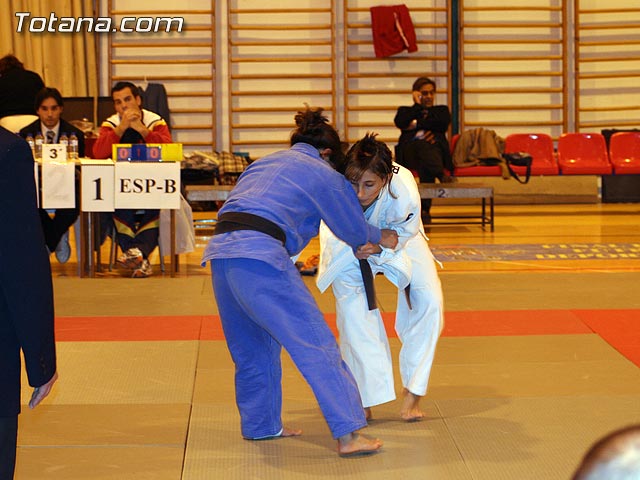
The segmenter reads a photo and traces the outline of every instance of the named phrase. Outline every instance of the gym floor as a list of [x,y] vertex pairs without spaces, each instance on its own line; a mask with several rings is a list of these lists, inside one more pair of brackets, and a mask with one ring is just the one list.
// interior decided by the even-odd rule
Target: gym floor
[[[440,272],[445,298],[445,328],[439,345],[429,389],[423,403],[427,419],[411,424],[399,420],[399,400],[373,409],[374,419],[364,433],[383,439],[383,451],[368,457],[340,459],[311,391],[284,353],[284,422],[305,431],[302,437],[256,442],[244,441],[239,434],[239,418],[234,401],[233,368],[222,334],[207,268],[199,265],[206,237],[199,235],[197,251],[180,257],[180,271],[175,279],[160,273],[156,255],[154,277],[130,280],[120,272],[104,272],[96,278],[79,279],[74,259],[60,266],[52,256],[55,293],[60,380],[44,403],[32,412],[25,406],[20,417],[17,480],[180,479],[310,479],[323,478],[496,480],[501,479],[568,479],[588,447],[605,433],[640,420],[640,204],[588,204],[572,205],[496,206],[495,233],[476,225],[433,225],[427,229],[432,249],[442,265]],[[383,277],[376,277],[378,301],[388,327],[395,362],[399,346],[392,330],[396,291]],[[333,329],[336,320],[332,293],[319,294],[312,276],[304,278]],[[433,216],[472,213],[474,206],[433,206]],[[316,240],[301,254],[301,261],[319,252]],[[23,402],[26,406],[30,392],[24,375]]]

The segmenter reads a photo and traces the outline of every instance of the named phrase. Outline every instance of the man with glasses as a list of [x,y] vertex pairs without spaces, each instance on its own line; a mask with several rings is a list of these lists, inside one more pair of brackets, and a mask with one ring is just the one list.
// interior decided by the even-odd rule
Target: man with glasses
[[[395,117],[394,122],[401,132],[396,149],[396,162],[404,166],[418,175],[421,183],[435,183],[436,179],[442,183],[455,181],[452,176],[454,169],[449,144],[446,136],[451,120],[451,114],[449,108],[445,105],[434,105],[436,90],[436,84],[432,79],[425,77],[419,77],[414,83],[412,88],[413,106],[399,106]],[[422,199],[422,217],[424,223],[430,223],[430,215],[431,199]]]

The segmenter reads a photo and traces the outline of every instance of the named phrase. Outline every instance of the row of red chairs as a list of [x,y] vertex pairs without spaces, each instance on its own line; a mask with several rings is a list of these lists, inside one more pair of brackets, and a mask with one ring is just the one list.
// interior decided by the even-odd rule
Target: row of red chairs
[[[615,132],[610,138],[608,150],[603,134],[597,133],[565,133],[558,139],[557,154],[554,150],[553,141],[549,135],[528,133],[510,134],[505,139],[505,152],[528,152],[532,157],[531,175],[598,175],[621,174],[640,174],[640,132]],[[455,172],[456,176],[501,176],[500,166],[472,166],[474,167],[457,168]],[[517,167],[513,168],[519,176],[525,174],[525,167]],[[452,137],[452,152],[459,135]]]

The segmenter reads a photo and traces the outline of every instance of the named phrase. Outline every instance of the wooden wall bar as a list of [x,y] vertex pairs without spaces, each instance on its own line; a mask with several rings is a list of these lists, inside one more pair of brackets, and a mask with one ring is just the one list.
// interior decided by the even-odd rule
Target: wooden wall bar
[[457,106],[459,131],[479,127],[493,128],[503,137],[510,133],[531,132],[546,133],[557,139],[562,132],[638,127],[640,104],[640,3],[623,0],[571,0],[513,0],[509,2],[478,0],[405,0],[417,35],[418,52],[405,51],[386,58],[375,58],[370,10],[381,2],[370,0],[283,0],[272,4],[255,0],[184,0],[174,9],[154,10],[158,4],[152,0],[105,0],[109,16],[184,16],[187,26],[181,34],[111,35],[102,65],[107,65],[109,84],[121,79],[143,84],[160,81],[167,87],[175,137],[188,149],[211,149],[248,152],[255,158],[288,145],[294,114],[306,104],[323,107],[343,137],[351,143],[370,130],[392,145],[399,135],[392,121],[398,106],[411,104],[411,85],[417,76],[433,76],[438,86],[437,103]]

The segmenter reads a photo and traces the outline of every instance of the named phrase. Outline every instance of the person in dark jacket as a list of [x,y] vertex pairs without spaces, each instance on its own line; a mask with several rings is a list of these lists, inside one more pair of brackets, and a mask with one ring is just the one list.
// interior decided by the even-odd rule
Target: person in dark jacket
[[23,63],[13,55],[8,54],[0,59],[0,118],[4,127],[16,132],[25,125],[33,120],[32,116],[36,114],[34,107],[35,96],[45,86],[43,80],[37,73],[25,69]]
[[[80,130],[61,118],[64,108],[64,104],[62,96],[58,89],[46,87],[38,92],[35,102],[35,106],[39,119],[20,130],[20,135],[26,138],[29,134],[34,137],[40,132],[43,136],[45,143],[59,143],[60,136],[64,133],[69,137],[73,132],[78,140],[78,157],[85,157],[85,148],[84,133]],[[56,257],[60,263],[65,263],[70,258],[70,248],[68,236],[68,231],[79,216],[79,185],[76,185],[76,204],[74,208],[56,209],[53,218],[46,209],[39,208],[40,216],[47,246],[50,252],[55,252]]]
[[48,394],[57,378],[54,333],[54,314],[53,291],[50,266],[36,205],[36,194],[34,178],[34,162],[27,142],[0,126],[0,226],[3,230],[0,235],[0,357],[0,459],[0,479],[9,480],[13,478],[15,468],[18,416],[20,412],[21,350],[23,354],[29,383],[34,389],[29,406],[34,409]]
[[[421,183],[433,183],[437,180],[441,182],[449,182],[453,181],[454,166],[452,161],[449,144],[446,136],[451,120],[451,114],[447,105],[434,105],[436,90],[436,84],[432,79],[425,77],[419,77],[412,86],[413,106],[399,106],[395,117],[394,122],[401,132],[396,149],[396,162],[418,174]],[[429,223],[431,199],[422,199],[422,215],[424,223]]]

